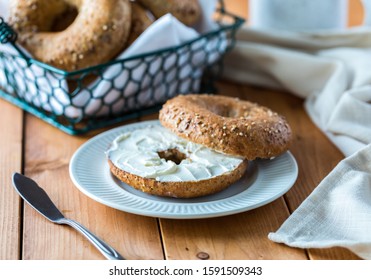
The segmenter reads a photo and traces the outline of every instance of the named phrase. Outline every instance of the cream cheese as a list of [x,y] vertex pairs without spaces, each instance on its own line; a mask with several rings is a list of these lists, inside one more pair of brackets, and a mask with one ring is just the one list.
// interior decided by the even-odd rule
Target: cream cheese
[[[106,156],[110,159],[115,166],[129,173],[143,177],[165,182],[196,181],[209,179],[231,171],[238,167],[243,162],[242,158],[223,154],[212,150],[206,147],[186,140],[179,137],[159,124],[133,130],[123,134],[115,138],[106,152]],[[159,153],[170,149],[176,149],[187,157],[178,164],[170,160],[160,157]]]

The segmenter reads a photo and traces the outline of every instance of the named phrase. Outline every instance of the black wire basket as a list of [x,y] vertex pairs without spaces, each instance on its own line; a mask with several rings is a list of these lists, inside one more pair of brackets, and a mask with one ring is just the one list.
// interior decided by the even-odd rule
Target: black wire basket
[[0,18],[0,44],[11,43],[17,52],[0,52],[0,97],[70,134],[76,135],[155,112],[169,99],[179,94],[196,93],[212,93],[216,92],[215,81],[221,75],[223,57],[233,46],[235,42],[235,33],[245,20],[226,12],[222,0],[215,17],[218,28],[214,31],[203,34],[197,38],[177,46],[118,60],[76,71],[68,72],[58,69],[31,58],[24,53],[15,43],[17,37],[13,30]]

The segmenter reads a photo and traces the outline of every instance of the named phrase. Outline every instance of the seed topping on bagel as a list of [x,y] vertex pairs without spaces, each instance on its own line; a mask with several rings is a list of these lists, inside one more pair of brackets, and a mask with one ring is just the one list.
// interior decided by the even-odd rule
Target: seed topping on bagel
[[242,156],[250,160],[258,158],[272,158],[286,151],[291,141],[292,135],[291,129],[284,117],[267,108],[251,102],[225,96],[188,94],[190,95],[180,95],[166,102],[160,112],[159,117],[161,124],[166,127],[179,136],[196,143],[204,145],[217,151],[232,155]]

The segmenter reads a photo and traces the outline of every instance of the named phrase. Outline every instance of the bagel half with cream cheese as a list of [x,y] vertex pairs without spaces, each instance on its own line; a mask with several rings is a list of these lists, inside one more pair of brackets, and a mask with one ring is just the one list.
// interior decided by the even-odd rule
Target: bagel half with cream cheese
[[204,146],[180,138],[158,123],[137,129],[118,136],[112,142],[106,153],[111,172],[115,177],[138,190],[154,195],[182,198],[192,198],[216,193],[228,187],[242,177],[248,167],[248,161],[240,157],[230,156],[216,152]]

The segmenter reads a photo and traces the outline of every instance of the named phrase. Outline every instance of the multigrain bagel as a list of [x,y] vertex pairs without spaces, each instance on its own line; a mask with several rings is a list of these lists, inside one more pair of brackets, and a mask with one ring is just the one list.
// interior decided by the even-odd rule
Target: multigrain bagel
[[152,124],[120,134],[112,141],[106,153],[110,170],[115,177],[138,190],[154,195],[182,198],[198,197],[215,193],[225,189],[242,177],[248,166],[248,161],[240,157],[230,156],[213,151],[204,146],[193,143],[179,137],[162,126],[157,121]]
[[154,16],[150,12],[150,11],[146,9],[138,2],[131,2],[132,8],[132,20],[130,34],[127,42],[127,46],[131,45],[155,20]]
[[179,136],[188,140],[208,147],[214,150],[231,155],[242,156],[249,160],[253,160],[257,158],[272,158],[286,151],[291,141],[292,134],[289,126],[284,118],[271,110],[265,107],[246,101],[224,96],[204,95],[188,94],[190,95],[181,95],[169,100],[165,103],[160,111],[159,117],[161,124]]
[[[106,62],[116,56],[125,46],[129,34],[131,22],[131,6],[128,0],[96,0],[92,1],[86,0],[11,0],[10,5],[9,23],[16,30],[18,34],[19,41],[23,47],[33,55],[33,57],[43,62],[64,70],[70,71],[84,68]],[[77,16],[69,26],[64,30],[56,32],[52,30],[58,18],[64,17],[64,13],[72,9],[77,9]]]
[[191,26],[195,24],[200,19],[201,15],[201,9],[198,0],[136,0],[152,12],[155,17],[158,18],[168,13],[170,13],[180,21],[186,25]]

